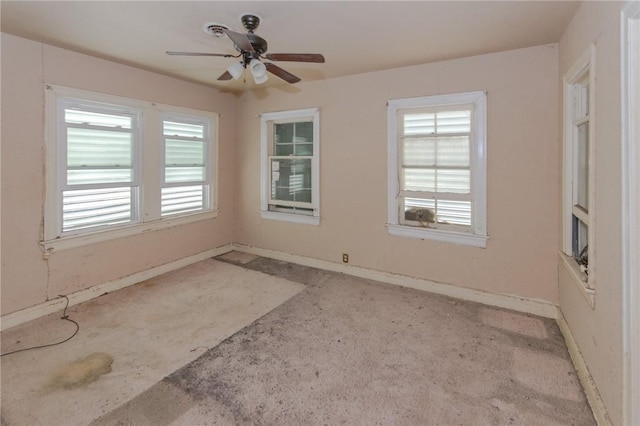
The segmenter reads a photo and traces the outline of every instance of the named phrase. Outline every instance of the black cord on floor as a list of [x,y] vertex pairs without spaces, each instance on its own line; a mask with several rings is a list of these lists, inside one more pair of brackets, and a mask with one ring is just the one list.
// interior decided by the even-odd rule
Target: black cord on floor
[[43,345],[25,348],[1,354],[0,357],[20,352],[36,349],[54,346],[59,345],[68,341],[74,337],[78,333],[80,328],[78,323],[68,317],[66,313],[69,303],[68,297],[64,295],[60,295],[59,297],[64,297],[66,300],[66,304],[61,319],[68,321],[75,324],[76,328],[75,332],[69,337],[59,342]]

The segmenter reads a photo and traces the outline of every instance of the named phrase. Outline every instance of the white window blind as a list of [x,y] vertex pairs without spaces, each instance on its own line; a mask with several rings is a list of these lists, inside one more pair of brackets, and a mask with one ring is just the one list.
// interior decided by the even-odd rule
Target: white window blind
[[412,220],[404,220],[406,211],[417,208],[427,208],[432,210],[435,215],[433,227],[447,224],[471,227],[471,173],[470,150],[471,116],[472,106],[456,110],[428,112],[411,110],[399,110],[398,115],[398,122],[402,124],[400,128],[400,174],[400,188],[399,205],[401,222],[409,225],[418,226],[425,225]]
[[209,126],[208,122],[196,121],[174,117],[163,120],[164,160],[164,182],[161,192],[161,215],[165,216],[200,211],[208,208],[209,202],[207,195],[209,191],[207,183],[209,170],[207,158],[210,147]]
[[61,228],[62,232],[71,232],[91,228],[103,228],[119,224],[136,222],[138,218],[136,206],[138,188],[136,168],[138,140],[136,131],[138,126],[138,111],[105,106],[88,102],[64,99],[60,102],[59,107],[63,121],[60,127],[63,141],[61,153],[62,170],[65,175],[61,187],[62,219]]

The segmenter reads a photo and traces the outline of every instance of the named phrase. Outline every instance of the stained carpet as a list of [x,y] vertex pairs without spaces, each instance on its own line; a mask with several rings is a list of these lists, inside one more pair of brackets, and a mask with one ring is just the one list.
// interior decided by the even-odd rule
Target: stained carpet
[[595,423],[558,327],[553,320],[456,300],[419,291],[268,259],[231,253],[218,259],[304,284],[306,289],[128,402],[95,421],[95,425],[161,424],[270,425],[465,425],[506,424],[591,425]]

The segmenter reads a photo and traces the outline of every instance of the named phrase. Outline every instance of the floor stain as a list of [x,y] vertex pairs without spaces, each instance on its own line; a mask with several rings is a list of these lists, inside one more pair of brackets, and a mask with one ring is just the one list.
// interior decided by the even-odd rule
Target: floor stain
[[80,387],[96,381],[103,375],[111,372],[111,366],[113,362],[113,357],[107,353],[101,352],[96,352],[76,361],[66,364],[55,371],[49,386],[50,390],[65,389],[71,389]]

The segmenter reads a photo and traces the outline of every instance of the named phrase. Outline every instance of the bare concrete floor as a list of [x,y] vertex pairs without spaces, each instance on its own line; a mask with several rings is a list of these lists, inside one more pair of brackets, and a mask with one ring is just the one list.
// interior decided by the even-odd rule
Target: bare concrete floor
[[[69,309],[69,316],[79,322],[82,330],[74,339],[60,346],[2,357],[2,424],[188,425],[205,424],[404,424],[408,425],[561,424],[590,425],[595,423],[557,326],[552,320],[450,299],[409,289],[240,253],[232,252]],[[74,329],[57,315],[7,330],[2,336],[2,352],[55,339]],[[105,353],[113,357],[111,371],[98,376],[96,380],[66,389],[56,384],[62,367],[91,353]]]

